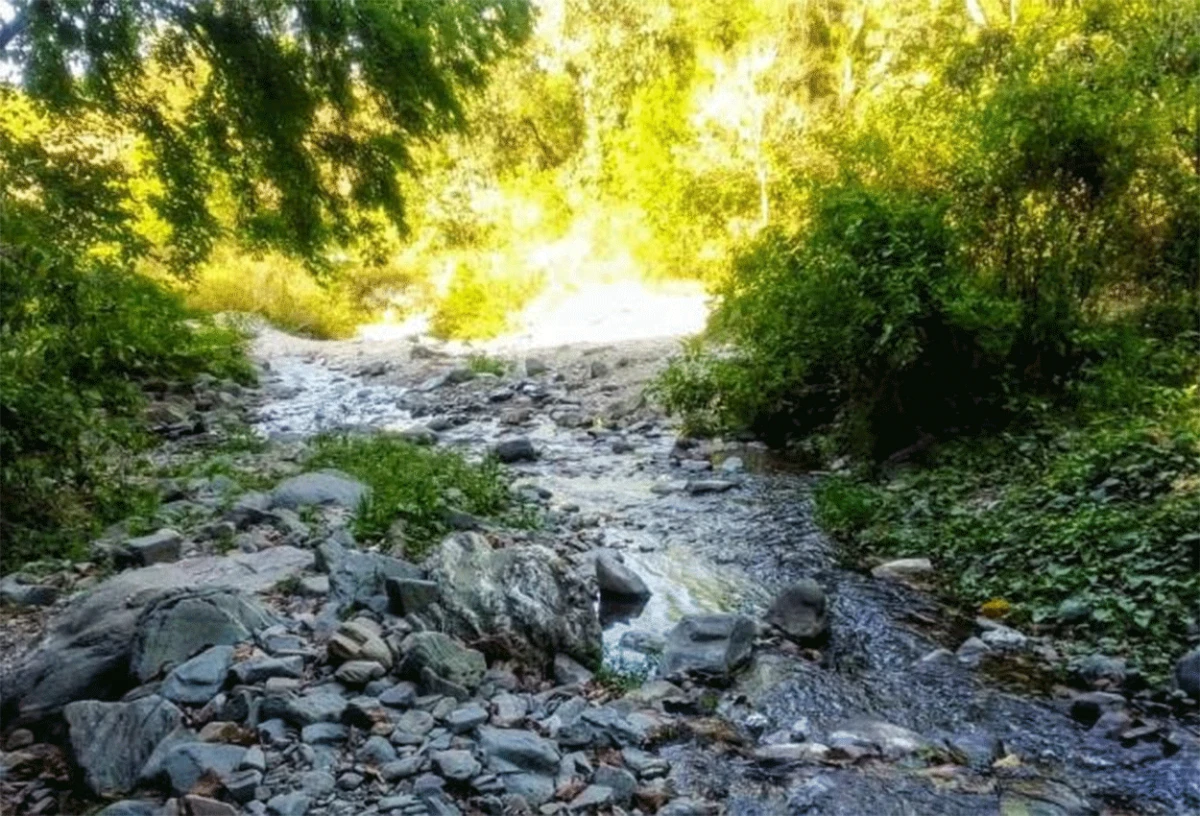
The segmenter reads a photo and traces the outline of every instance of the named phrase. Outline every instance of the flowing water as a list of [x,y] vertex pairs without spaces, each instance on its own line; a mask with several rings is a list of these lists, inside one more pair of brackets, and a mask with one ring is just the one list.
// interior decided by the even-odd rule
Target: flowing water
[[[779,728],[805,717],[817,733],[863,717],[911,729],[934,744],[951,737],[998,740],[1017,766],[1002,774],[937,772],[924,763],[879,763],[843,768],[819,766],[771,774],[738,755],[684,743],[669,750],[689,791],[726,802],[733,813],[906,814],[1042,814],[1131,813],[1184,814],[1200,812],[1200,757],[1193,738],[1177,751],[1156,740],[1127,747],[1084,730],[1057,703],[1021,696],[996,687],[951,657],[922,661],[953,629],[935,624],[944,614],[923,595],[840,567],[834,549],[812,522],[807,476],[772,469],[718,476],[737,483],[727,492],[699,495],[663,488],[685,477],[669,458],[675,437],[657,422],[640,422],[620,433],[561,427],[549,417],[555,404],[574,400],[566,391],[526,382],[515,390],[534,395],[532,417],[518,432],[535,443],[541,458],[512,468],[519,481],[551,491],[550,506],[564,527],[592,547],[616,550],[654,591],[645,605],[602,608],[607,661],[619,668],[652,666],[655,646],[683,614],[706,611],[741,611],[758,617],[774,592],[802,576],[817,579],[830,595],[832,638],[818,657],[762,648],[736,688],[722,697],[720,713],[734,720],[756,710]],[[305,355],[267,354],[270,370],[257,428],[271,436],[302,436],[337,428],[400,430],[446,417],[440,444],[458,446],[474,457],[517,431],[499,422],[500,406],[483,389],[466,398],[456,386],[430,387],[420,376],[369,378],[354,373],[344,357],[333,367],[310,352]],[[618,438],[625,452],[613,453]]]

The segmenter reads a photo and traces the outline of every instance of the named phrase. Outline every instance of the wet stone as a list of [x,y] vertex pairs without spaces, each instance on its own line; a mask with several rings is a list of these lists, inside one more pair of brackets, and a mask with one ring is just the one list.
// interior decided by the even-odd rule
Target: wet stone
[[412,706],[417,697],[417,689],[414,683],[403,681],[392,686],[387,690],[379,695],[379,701],[385,705],[396,708],[406,708]]
[[305,726],[301,730],[301,740],[308,744],[332,744],[344,742],[349,734],[346,727],[337,723],[325,722],[320,722]]
[[486,722],[489,717],[487,710],[478,704],[472,704],[453,710],[446,718],[446,724],[455,735],[465,733]]

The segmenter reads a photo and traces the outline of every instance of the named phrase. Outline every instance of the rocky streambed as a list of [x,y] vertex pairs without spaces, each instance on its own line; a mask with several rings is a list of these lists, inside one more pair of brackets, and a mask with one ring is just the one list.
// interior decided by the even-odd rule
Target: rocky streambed
[[[237,406],[283,460],[281,480],[269,489],[246,492],[215,477],[181,485],[161,532],[100,543],[124,570],[72,595],[68,577],[36,649],[6,657],[3,689],[5,813],[68,813],[155,814],[661,813],[968,814],[1180,814],[1200,812],[1200,751],[1193,709],[1176,697],[1137,694],[1122,663],[1096,656],[1071,691],[1030,697],[993,680],[999,670],[1033,671],[1052,656],[1053,644],[989,620],[955,621],[910,584],[928,569],[921,562],[891,565],[872,575],[846,569],[810,517],[808,476],[759,467],[761,447],[682,441],[639,396],[669,345],[633,344],[514,357],[518,374],[480,375],[433,345],[306,342],[267,331],[257,345],[266,368],[257,394],[209,383],[167,412],[164,431],[185,441],[202,437],[214,412]],[[415,440],[505,458],[521,494],[543,518],[535,530],[504,529],[469,517],[420,564],[360,547],[348,524],[365,487],[337,473],[301,473],[289,453],[317,431],[403,432]],[[5,596],[37,604],[54,600],[53,586],[8,581]]]

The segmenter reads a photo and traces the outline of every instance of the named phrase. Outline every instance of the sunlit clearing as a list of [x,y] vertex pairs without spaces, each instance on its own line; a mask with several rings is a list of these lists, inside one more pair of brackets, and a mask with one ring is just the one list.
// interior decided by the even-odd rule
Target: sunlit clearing
[[540,296],[518,317],[520,330],[492,341],[488,345],[495,348],[560,346],[573,343],[590,344],[657,338],[679,337],[697,333],[703,328],[708,312],[707,297],[702,286],[695,282],[676,282],[657,284],[634,280],[611,283],[589,284],[573,290],[550,291]]

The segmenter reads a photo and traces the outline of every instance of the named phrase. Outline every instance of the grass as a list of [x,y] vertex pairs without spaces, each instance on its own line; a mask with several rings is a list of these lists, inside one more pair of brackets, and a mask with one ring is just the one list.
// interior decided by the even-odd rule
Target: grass
[[473,354],[467,357],[467,368],[475,374],[491,374],[497,376],[502,376],[508,372],[509,365],[506,361],[484,354]]
[[[1196,600],[1200,595],[1200,404],[1194,388],[1178,390],[1173,404],[1135,415],[1104,411],[1086,417],[1058,418],[1019,432],[952,443],[938,449],[924,466],[909,466],[882,478],[836,476],[822,481],[815,495],[819,523],[847,546],[853,558],[927,556],[934,558],[943,591],[971,612],[988,603],[1006,602],[1013,623],[1049,630],[1062,637],[1070,653],[1100,652],[1131,657],[1151,680],[1164,680],[1172,661],[1187,649],[1187,626],[1196,624]],[[1057,618],[1058,606],[1069,599],[1092,610],[1085,621],[1070,624]]]
[[405,551],[409,557],[419,558],[450,529],[445,520],[448,511],[457,510],[479,518],[497,520],[528,527],[532,520],[514,501],[504,469],[495,459],[488,458],[477,464],[469,462],[456,452],[417,446],[395,435],[378,434],[369,436],[325,435],[313,440],[313,453],[307,464],[311,468],[333,468],[346,472],[370,486],[372,495],[359,510],[355,522],[355,534],[363,541],[386,541],[396,521],[403,520]]

